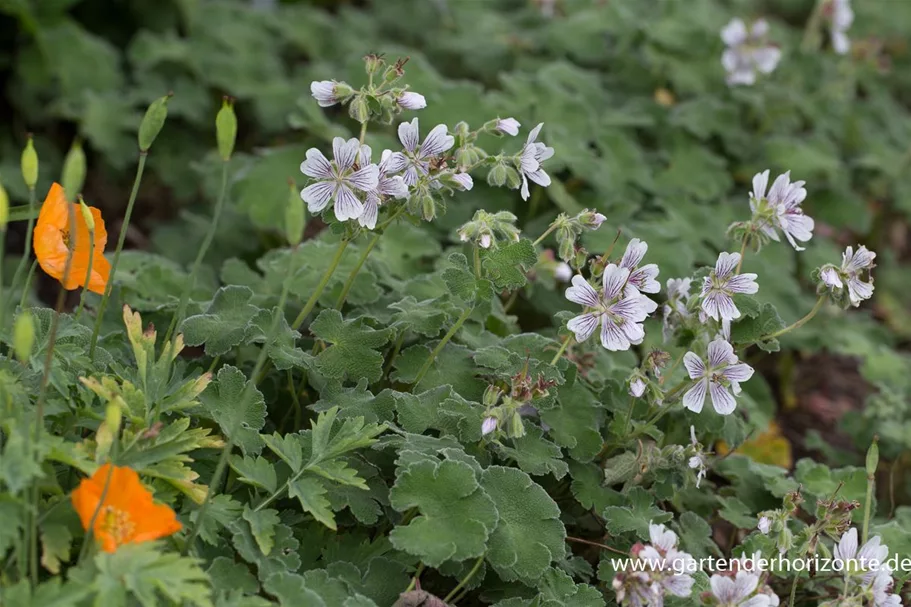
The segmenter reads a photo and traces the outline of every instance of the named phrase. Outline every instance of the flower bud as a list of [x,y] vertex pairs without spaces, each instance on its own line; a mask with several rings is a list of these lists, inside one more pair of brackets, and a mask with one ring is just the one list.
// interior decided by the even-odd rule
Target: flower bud
[[427,105],[425,97],[423,95],[409,91],[403,91],[396,99],[397,105],[406,110],[416,110],[425,108]]
[[95,232],[95,222],[94,217],[89,208],[85,203],[80,195],[79,200],[80,211],[85,222],[89,232]]
[[152,102],[149,106],[140,125],[138,136],[139,147],[141,152],[147,152],[162,129],[167,117],[167,104],[173,93],[171,93]]
[[587,209],[577,216],[577,219],[582,226],[591,230],[597,230],[606,219],[606,216],[598,212],[590,211]]
[[866,459],[866,470],[868,477],[872,478],[875,474],[878,467],[879,459],[878,436],[874,436],[873,441],[867,452]]
[[217,145],[220,157],[225,161],[230,160],[235,146],[237,131],[237,120],[233,105],[233,100],[227,97],[223,98],[223,104],[216,117],[216,133]]
[[9,198],[6,191],[0,183],[0,230],[5,230],[9,219]]
[[289,197],[285,215],[285,227],[287,242],[293,247],[299,245],[302,240],[306,220],[303,201],[298,194],[295,185],[293,181],[289,181],[290,189]]
[[105,423],[112,434],[116,435],[119,431],[122,420],[122,401],[121,397],[117,396],[112,401],[107,404],[105,412]]
[[502,395],[502,391],[497,387],[493,385],[489,385],[485,390],[482,397],[482,403],[487,407],[491,407],[496,405],[499,400],[500,396]]
[[507,186],[511,189],[518,189],[522,184],[521,177],[519,173],[515,168],[506,166],[506,172],[507,180],[506,178]]
[[510,418],[507,433],[512,438],[519,438],[525,435],[524,425],[520,414],[518,410],[515,410],[512,414]]
[[35,335],[35,331],[34,322],[31,313],[25,308],[16,318],[14,325],[13,343],[15,355],[20,362],[25,363],[30,357],[34,343]]
[[558,255],[562,260],[575,266],[576,265],[571,263],[575,255],[575,246],[574,239],[560,239],[558,245]]
[[[471,144],[458,148],[454,154],[456,164],[460,167],[472,167],[476,165],[487,158],[487,154],[481,149]],[[504,175],[504,184],[505,182],[505,173]]]
[[34,189],[37,183],[39,164],[38,156],[33,143],[33,139],[30,135],[26,145],[21,156],[21,172],[25,183],[29,189]]
[[432,196],[426,195],[421,202],[421,206],[422,216],[426,222],[432,221],[436,216],[436,205]]
[[363,124],[369,120],[369,115],[370,115],[368,102],[363,95],[358,95],[354,97],[349,106],[349,116],[356,121]]
[[495,431],[499,422],[495,416],[489,416],[484,418],[481,429],[482,431],[482,436],[489,434]]
[[505,185],[507,181],[507,170],[505,166],[501,164],[496,164],[489,172],[487,176],[487,181],[490,186],[497,187],[501,187]]
[[588,251],[584,247],[580,247],[575,250],[574,258],[570,263],[573,267],[582,269],[584,267],[589,255]]
[[74,201],[82,189],[85,181],[86,171],[86,157],[78,138],[73,143],[64,161],[62,173],[62,183],[67,201],[70,202]]
[[364,57],[366,73],[371,75],[376,73],[385,63],[381,56],[371,53]]

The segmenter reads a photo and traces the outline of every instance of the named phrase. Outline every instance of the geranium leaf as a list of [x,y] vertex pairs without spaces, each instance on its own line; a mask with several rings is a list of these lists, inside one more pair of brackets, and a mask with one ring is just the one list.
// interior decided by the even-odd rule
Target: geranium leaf
[[218,356],[226,353],[243,341],[250,322],[260,309],[250,303],[254,293],[248,287],[229,285],[218,290],[204,313],[186,318],[180,326],[186,344],[192,346],[205,345],[206,354],[210,356]]
[[215,379],[198,398],[212,418],[218,423],[225,435],[241,448],[244,454],[257,454],[262,450],[263,442],[258,431],[262,429],[265,423],[267,413],[262,393],[251,383],[239,369],[230,365],[225,365],[219,371]]
[[382,375],[383,355],[376,349],[388,342],[391,334],[388,329],[376,330],[366,326],[363,320],[344,320],[338,310],[324,310],[309,327],[313,334],[331,345],[317,356],[314,364],[326,377],[341,380],[347,379],[358,380],[364,378],[371,382],[378,380]]

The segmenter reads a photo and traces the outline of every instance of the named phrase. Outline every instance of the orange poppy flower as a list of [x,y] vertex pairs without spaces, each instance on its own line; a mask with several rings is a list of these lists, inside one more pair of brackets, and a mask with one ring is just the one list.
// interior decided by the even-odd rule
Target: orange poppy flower
[[98,508],[111,465],[105,464],[97,469],[93,476],[82,480],[79,486],[72,494],[72,502],[86,530],[91,522],[93,514],[99,509],[94,524],[93,534],[105,552],[113,552],[122,544],[146,542],[167,536],[181,530],[182,526],[169,506],[155,503],[151,493],[140,482],[138,474],[131,468],[114,466],[102,507]]
[[[95,293],[103,294],[109,277],[110,265],[103,255],[107,239],[107,233],[99,208],[89,207],[95,222],[94,250],[90,250],[90,240],[88,227],[77,204],[70,203],[73,225],[72,225],[63,187],[54,182],[40,211],[34,234],[34,250],[39,263],[45,272],[63,283],[64,288],[71,290],[84,286]],[[88,285],[84,284],[90,257],[92,261],[92,272]],[[73,256],[68,276],[64,282],[67,260],[72,251]],[[71,227],[75,227],[75,235],[71,234]]]

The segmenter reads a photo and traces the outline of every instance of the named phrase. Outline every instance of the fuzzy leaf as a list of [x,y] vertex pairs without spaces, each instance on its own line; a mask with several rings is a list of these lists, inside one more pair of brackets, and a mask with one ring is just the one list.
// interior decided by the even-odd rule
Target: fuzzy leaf
[[557,389],[558,406],[541,412],[541,420],[550,427],[548,433],[558,445],[568,448],[572,458],[582,462],[591,461],[601,449],[602,439],[599,429],[603,424],[604,414],[595,396],[584,385],[567,378],[567,382]]
[[267,412],[262,393],[245,376],[241,370],[226,364],[219,371],[216,378],[198,398],[207,411],[219,425],[226,436],[239,446],[245,454],[258,454],[262,449],[263,443],[258,431],[264,427]]
[[[280,370],[285,370],[293,368],[306,368],[312,357],[296,345],[296,341],[301,337],[299,332],[291,329],[284,314],[276,307],[271,310],[260,310],[251,320],[244,337],[244,341],[248,343],[262,343],[275,367]],[[271,331],[277,314],[280,318],[275,337],[266,344],[267,339]]]
[[187,317],[180,326],[186,345],[195,346],[205,344],[205,353],[210,356],[218,356],[226,353],[242,342],[250,322],[259,309],[250,303],[254,294],[251,289],[241,286],[229,285],[218,290],[204,313]]
[[264,556],[270,553],[274,544],[275,527],[280,523],[277,511],[270,509],[255,511],[248,506],[245,506],[243,512],[243,519],[249,523],[251,532]]
[[387,307],[396,311],[392,316],[390,327],[400,333],[406,331],[420,334],[432,338],[437,336],[451,316],[451,304],[447,303],[445,298],[428,299],[419,301],[415,297],[409,296]]
[[298,499],[304,511],[309,513],[318,521],[332,530],[336,530],[335,517],[330,502],[327,497],[327,490],[322,481],[312,477],[302,477],[290,483],[288,490],[289,497]]
[[341,313],[336,310],[323,310],[309,328],[314,335],[332,345],[318,355],[315,362],[317,368],[328,378],[359,380],[363,378],[371,382],[379,380],[382,375],[383,355],[376,349],[388,342],[391,334],[388,329],[375,330],[365,325],[363,320],[343,320]]
[[257,487],[264,490],[269,493],[275,493],[278,483],[274,467],[269,461],[261,457],[246,457],[232,456],[229,460],[229,464],[232,469],[238,476],[238,480]]
[[449,560],[459,561],[479,556],[484,553],[487,540],[497,524],[498,516],[494,502],[480,487],[470,466],[457,461],[445,461],[440,463],[424,462],[415,463],[402,472],[390,493],[391,506],[401,513],[413,507],[420,513],[407,525],[394,527],[389,537],[394,547],[421,558],[426,565],[436,567]]
[[508,457],[515,460],[519,467],[528,474],[538,476],[553,474],[555,478],[560,479],[568,473],[568,465],[563,459],[563,452],[558,446],[544,438],[541,429],[536,426],[528,425],[524,436],[512,440],[514,448],[502,446],[501,451]]
[[607,528],[613,534],[618,534],[634,531],[640,539],[647,540],[649,536],[649,523],[659,524],[672,519],[672,514],[664,512],[654,505],[653,498],[643,489],[637,486],[632,488],[626,496],[627,506],[608,506],[603,513]]
[[537,261],[537,255],[531,241],[527,239],[523,239],[518,242],[512,243],[503,247],[487,251],[483,256],[482,263],[484,269],[498,290],[515,290],[524,286],[527,282],[526,273]]

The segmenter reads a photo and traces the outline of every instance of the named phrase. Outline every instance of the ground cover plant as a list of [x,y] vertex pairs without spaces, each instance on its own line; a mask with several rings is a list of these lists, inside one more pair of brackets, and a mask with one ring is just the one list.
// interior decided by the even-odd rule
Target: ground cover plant
[[336,606],[903,605],[911,569],[911,507],[907,267],[909,100],[907,29],[911,8],[901,3],[545,0],[326,2],[124,2],[114,12],[102,1],[2,2],[4,104],[14,118],[0,130],[0,521],[0,605]]

